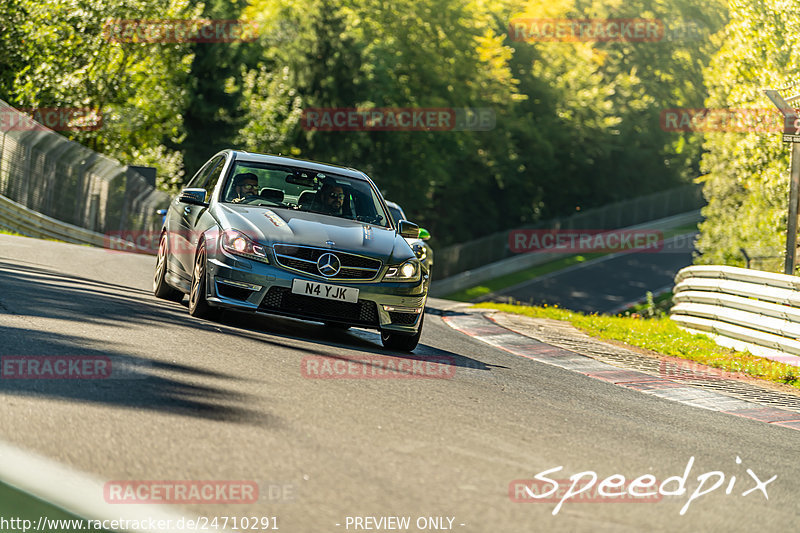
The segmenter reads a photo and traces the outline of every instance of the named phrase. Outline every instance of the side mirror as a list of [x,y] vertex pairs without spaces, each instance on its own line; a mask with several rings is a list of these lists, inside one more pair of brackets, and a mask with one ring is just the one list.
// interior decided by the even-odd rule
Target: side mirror
[[431,237],[429,231],[423,228],[419,228],[419,239],[426,241],[430,239]]
[[420,231],[419,226],[410,222],[405,220],[401,220],[398,224],[398,232],[401,237],[414,239],[419,238]]
[[208,207],[209,203],[205,202],[206,190],[201,188],[188,188],[181,191],[178,201],[187,204]]

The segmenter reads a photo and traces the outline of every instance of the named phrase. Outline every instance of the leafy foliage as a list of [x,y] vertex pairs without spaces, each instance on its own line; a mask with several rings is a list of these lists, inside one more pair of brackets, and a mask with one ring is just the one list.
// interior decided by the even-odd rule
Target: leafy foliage
[[[742,248],[750,257],[770,259],[759,264],[765,270],[782,271],[788,201],[788,171],[790,150],[783,144],[779,133],[757,133],[716,132],[706,134],[705,153],[702,161],[704,192],[709,202],[704,211],[706,220],[702,225],[698,248],[702,255],[697,258],[698,263],[746,266]],[[714,39],[721,45],[707,69],[706,78],[709,91],[708,108],[774,108],[763,92],[764,88],[778,88],[796,79],[800,65],[800,22],[794,14],[795,4],[784,0],[733,0],[731,4],[731,22]]]
[[151,0],[49,0],[45,2],[34,0],[14,0],[0,8],[3,29],[0,45],[6,65],[0,78],[0,97],[14,106],[40,108],[57,107],[98,109],[103,118],[102,128],[96,131],[68,133],[72,138],[96,150],[110,154],[129,164],[157,166],[163,187],[175,189],[182,180],[182,159],[180,153],[165,148],[164,141],[179,139],[183,133],[182,118],[187,92],[184,86],[191,62],[186,43],[115,42],[110,36],[116,21],[135,19],[173,19],[190,17],[198,12],[185,0],[158,2]]
[[[200,5],[184,0],[8,0],[0,5],[0,97],[17,106],[97,107],[103,111],[104,127],[96,132],[70,132],[74,139],[129,163],[157,166],[162,189],[174,190],[215,151],[228,146],[331,162],[365,169],[389,198],[400,203],[415,221],[430,229],[439,246],[678,185],[697,176],[703,137],[694,133],[668,132],[659,127],[659,114],[665,108],[700,107],[707,95],[702,76],[712,54],[725,43],[707,38],[726,23],[727,9],[724,0],[709,0],[701,9],[691,0],[353,0],[344,4],[330,0],[210,0]],[[314,108],[471,108],[492,110],[496,125],[489,131],[313,131],[302,127],[303,110]],[[695,24],[705,30],[697,38],[673,37],[656,42],[524,42],[509,34],[509,21],[516,18],[657,18],[675,26]],[[244,19],[259,24],[259,37],[255,42],[181,43],[115,42],[102,34],[108,20],[185,18]]]

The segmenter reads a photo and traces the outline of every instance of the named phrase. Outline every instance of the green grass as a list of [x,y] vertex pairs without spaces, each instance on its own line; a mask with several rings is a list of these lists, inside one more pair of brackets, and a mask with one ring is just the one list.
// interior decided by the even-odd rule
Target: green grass
[[[33,237],[25,235],[9,230],[0,227],[0,235],[8,235],[21,237],[33,239],[42,240],[53,242],[60,242],[67,243],[69,242],[58,239],[52,238]],[[82,244],[77,244],[81,246],[93,247],[91,244],[86,243]]]
[[673,304],[672,299],[673,294],[671,290],[663,293],[654,298],[651,292],[647,291],[647,301],[634,305],[620,314],[626,315],[636,314],[648,318],[663,315],[668,313]]
[[[599,252],[579,255],[572,255],[506,275],[498,277],[475,286],[460,290],[442,297],[446,299],[465,302],[470,302],[496,291],[502,290],[524,282],[565,268],[610,254],[612,252],[606,253]],[[691,232],[697,229],[696,225],[685,225],[680,227],[662,231],[665,239]]]
[[729,372],[743,373],[773,382],[787,384],[800,389],[800,368],[755,356],[747,352],[739,352],[719,346],[709,336],[692,334],[681,329],[665,315],[647,318],[634,314],[627,316],[587,315],[556,307],[544,307],[488,303],[482,303],[473,307],[486,308],[538,318],[546,318],[566,321],[590,335],[602,339],[616,341],[655,352],[659,354],[693,361]]
[[[35,531],[40,517],[44,517],[51,520],[82,520],[84,524],[83,528],[74,527],[51,528],[44,530],[50,533],[70,533],[74,531],[87,530],[87,525],[84,520],[59,508],[3,483],[0,483],[0,517],[8,521],[12,519],[28,520],[31,522],[28,531]],[[7,528],[0,529],[0,531],[22,531],[23,523],[17,522],[9,523]],[[14,528],[10,526],[19,524],[18,528]],[[92,530],[96,531],[108,531],[106,530]]]

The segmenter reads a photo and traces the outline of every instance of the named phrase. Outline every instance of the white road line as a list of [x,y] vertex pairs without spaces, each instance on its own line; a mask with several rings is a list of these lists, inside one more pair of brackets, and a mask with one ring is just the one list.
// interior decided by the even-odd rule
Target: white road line
[[[147,521],[171,520],[171,524],[176,524],[184,516],[161,506],[142,504],[109,504],[104,499],[104,483],[90,475],[70,468],[55,461],[21,449],[10,444],[0,441],[0,481],[78,516],[90,520],[126,520],[130,522],[139,522],[142,527],[130,527],[119,530],[140,533],[164,533],[168,531],[200,531],[200,529],[189,528],[179,529],[174,526],[168,529],[147,529]],[[186,519],[195,520],[197,513],[186,514]],[[209,528],[202,531],[226,531],[225,530]]]

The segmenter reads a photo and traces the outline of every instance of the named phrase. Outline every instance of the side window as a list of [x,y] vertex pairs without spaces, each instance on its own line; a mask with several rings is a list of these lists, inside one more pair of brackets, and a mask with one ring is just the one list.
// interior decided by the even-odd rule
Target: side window
[[206,183],[204,187],[206,191],[206,200],[209,201],[214,190],[221,175],[223,169],[225,165],[225,160],[224,155],[212,170]]
[[188,188],[204,188],[212,171],[217,167],[220,161],[224,160],[224,155],[220,155],[207,163],[192,179],[186,186]]

